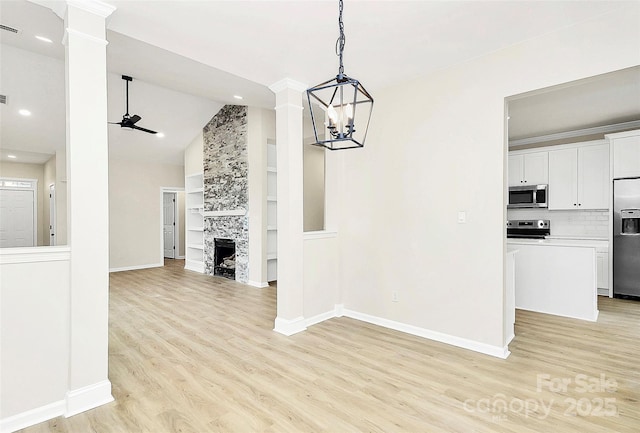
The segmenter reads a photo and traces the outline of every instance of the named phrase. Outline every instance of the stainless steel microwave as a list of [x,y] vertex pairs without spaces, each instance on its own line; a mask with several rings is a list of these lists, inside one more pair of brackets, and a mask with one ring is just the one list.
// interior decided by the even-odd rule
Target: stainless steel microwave
[[548,208],[548,185],[527,185],[525,186],[517,186],[509,187],[508,202],[508,208]]

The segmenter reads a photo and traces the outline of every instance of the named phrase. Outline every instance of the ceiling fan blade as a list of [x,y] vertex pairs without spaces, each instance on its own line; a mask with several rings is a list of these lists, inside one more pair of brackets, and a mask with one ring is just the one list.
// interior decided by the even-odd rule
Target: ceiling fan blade
[[108,122],[108,124],[114,124],[122,126],[122,122]]
[[157,134],[157,132],[152,130],[151,130],[141,127],[134,125],[130,125],[132,126],[128,126],[129,128],[134,129],[141,130],[141,131],[153,134]]
[[142,118],[138,115],[134,115],[130,117],[129,120],[130,121],[132,125],[138,122]]

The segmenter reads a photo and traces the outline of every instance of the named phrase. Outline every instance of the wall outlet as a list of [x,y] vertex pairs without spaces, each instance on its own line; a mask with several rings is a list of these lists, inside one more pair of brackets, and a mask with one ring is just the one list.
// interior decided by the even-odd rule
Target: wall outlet
[[399,300],[398,292],[394,290],[393,292],[392,290],[392,302],[398,302]]
[[458,214],[457,222],[461,224],[467,223],[466,222],[466,212],[464,211],[459,211]]

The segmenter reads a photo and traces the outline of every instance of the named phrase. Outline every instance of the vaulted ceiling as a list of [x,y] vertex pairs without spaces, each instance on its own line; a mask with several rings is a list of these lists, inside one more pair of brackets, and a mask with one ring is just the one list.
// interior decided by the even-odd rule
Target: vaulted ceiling
[[[142,116],[141,125],[166,132],[163,139],[132,131],[120,131],[117,126],[110,127],[110,149],[112,156],[180,163],[182,150],[207,120],[225,103],[238,103],[271,108],[275,101],[266,86],[287,76],[312,86],[336,74],[335,42],[338,32],[337,1],[134,1],[106,0],[118,8],[108,20],[109,120],[118,121],[123,113],[124,82],[118,76],[125,74],[135,77],[131,87],[131,111]],[[408,80],[595,17],[636,2],[576,1],[541,2],[537,1],[383,1],[345,0],[344,12],[346,36],[345,72],[362,80],[370,92]],[[62,20],[49,9],[60,11],[64,2],[54,0],[0,1],[1,23],[21,29],[17,35],[0,32],[1,44],[12,48],[2,50],[2,57],[11,50],[29,52],[22,57],[42,60],[46,71],[34,71],[28,84],[19,64],[3,61],[0,92],[9,96],[8,105],[2,107],[2,149],[20,144],[27,150],[37,151],[49,144],[64,143],[64,91],[41,89],[46,86],[63,86]],[[31,119],[18,118],[14,112],[22,102],[35,105]],[[545,133],[545,123],[538,121],[524,125],[521,134]],[[26,134],[17,130],[26,120],[35,121],[38,116],[45,121]],[[39,94],[41,101],[20,98],[28,94],[17,88],[31,85],[33,95]],[[47,45],[33,37],[43,33],[55,42]],[[552,122],[547,126],[556,129],[563,126]],[[242,101],[234,100],[234,95],[244,96]],[[59,65],[57,69],[52,66],[55,59]]]

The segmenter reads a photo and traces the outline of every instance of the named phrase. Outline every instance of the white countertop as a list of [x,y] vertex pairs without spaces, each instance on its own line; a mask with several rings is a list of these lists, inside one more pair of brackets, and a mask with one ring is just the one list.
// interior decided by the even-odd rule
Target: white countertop
[[608,238],[604,237],[599,237],[591,236],[593,237],[585,236],[561,236],[549,235],[551,236],[546,236],[546,239],[557,239],[578,240],[593,240],[608,241]]
[[573,238],[559,238],[533,239],[507,238],[507,245],[529,245],[552,246],[575,247],[583,247],[604,249],[608,249],[608,241],[606,240],[583,239]]

